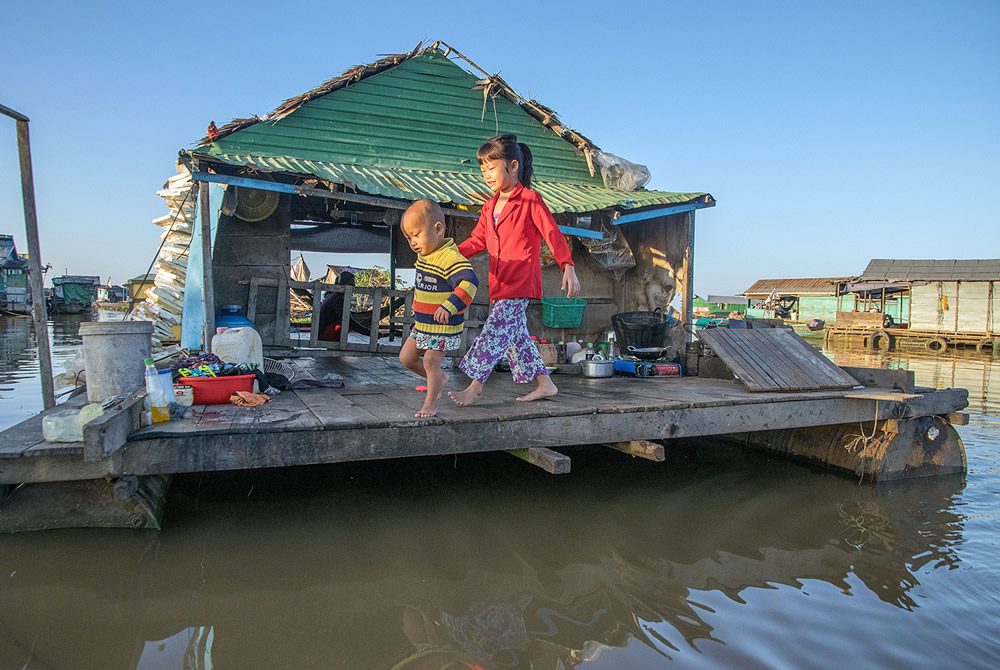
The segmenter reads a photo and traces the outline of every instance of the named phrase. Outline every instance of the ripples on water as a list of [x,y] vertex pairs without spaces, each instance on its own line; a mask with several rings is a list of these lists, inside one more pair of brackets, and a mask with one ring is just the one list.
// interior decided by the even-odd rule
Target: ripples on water
[[[829,353],[838,363],[915,369],[919,385],[969,388],[971,424],[959,428],[968,452],[970,474],[894,485],[858,485],[855,479],[750,455],[704,439],[673,445],[666,463],[650,463],[598,448],[573,449],[573,474],[553,477],[502,454],[420,459],[269,472],[180,477],[175,479],[162,533],[122,531],[53,531],[0,538],[0,668],[479,668],[787,667],[996,667],[1000,572],[997,563],[1000,446],[998,392],[988,356],[958,353],[935,357],[838,350]],[[14,367],[5,336],[4,389]]]

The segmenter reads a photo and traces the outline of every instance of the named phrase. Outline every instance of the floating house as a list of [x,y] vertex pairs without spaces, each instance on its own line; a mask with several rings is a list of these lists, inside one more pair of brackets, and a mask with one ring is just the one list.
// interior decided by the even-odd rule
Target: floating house
[[998,287],[1000,283],[1000,259],[945,260],[873,259],[862,274],[841,286],[838,297],[837,328],[828,332],[828,337],[860,338],[870,347],[893,347],[897,341],[922,345],[933,351],[943,351],[952,346],[973,346],[978,350],[997,350],[1000,302]]
[[30,291],[27,282],[28,260],[18,255],[12,235],[0,235],[0,307],[3,311],[18,314],[28,314],[31,310]]
[[[172,474],[502,451],[553,474],[570,472],[571,456],[561,451],[592,444],[658,463],[679,437],[722,436],[740,445],[818,464],[872,481],[965,472],[965,452],[953,423],[963,423],[968,394],[962,389],[918,389],[907,371],[838,367],[786,328],[748,320],[744,329],[708,328],[689,341],[694,330],[693,243],[696,211],[716,204],[710,193],[646,190],[647,169],[604,151],[536,100],[528,99],[442,42],[352,69],[266,114],[215,127],[191,150],[181,152],[176,174],[161,191],[170,212],[154,222],[165,230],[154,285],[136,313],[153,321],[156,342],[180,324],[182,347],[193,330],[197,349],[214,335],[214,305],[239,305],[255,325],[267,353],[307,382],[254,407],[197,404],[184,419],[140,427],[143,398],[133,394],[84,427],[82,443],[48,443],[35,416],[0,436],[0,531],[68,524],[57,512],[22,523],[19,511],[41,501],[50,488],[29,486],[80,480],[66,513],[85,518],[84,501],[98,508],[99,524],[157,527],[168,480]],[[475,160],[477,147],[496,133],[514,133],[533,150],[535,177],[531,186],[542,195],[571,246],[586,303],[576,323],[551,318],[536,300],[528,307],[528,329],[539,337],[596,339],[610,328],[614,313],[662,309],[680,295],[683,323],[659,333],[684,363],[652,370],[639,360],[615,378],[584,378],[577,364],[554,368],[560,393],[537,402],[513,402],[524,392],[508,378],[492,379],[473,408],[442,402],[435,417],[414,417],[425,397],[412,389],[416,378],[398,362],[399,331],[409,334],[413,290],[343,285],[291,279],[291,251],[384,253],[389,257],[389,277],[416,261],[398,228],[401,214],[415,199],[429,198],[443,205],[448,236],[465,240],[490,196]],[[473,258],[481,286],[466,314],[465,343],[479,331],[489,309],[488,258]],[[317,314],[324,292],[345,293],[338,341],[320,340]],[[308,336],[291,338],[290,292],[308,292],[313,310]],[[543,295],[559,296],[561,271],[542,251]],[[361,342],[352,337],[354,299],[372,305]],[[465,384],[455,372],[446,388],[457,391]],[[664,353],[644,344],[633,353]]]
[[[289,289],[339,290],[322,281],[305,284],[290,280],[291,251],[382,253],[389,257],[390,275],[414,265],[415,256],[397,230],[401,212],[415,199],[431,198],[444,206],[449,236],[464,240],[478,219],[478,208],[492,195],[483,182],[474,156],[478,147],[496,133],[512,132],[533,149],[534,189],[541,193],[570,242],[587,302],[577,333],[581,337],[596,337],[608,328],[614,312],[666,308],[679,293],[688,324],[693,322],[692,249],[695,211],[716,204],[710,193],[645,190],[648,170],[601,150],[594,142],[562,123],[552,109],[519,95],[498,76],[490,75],[442,42],[355,68],[283,104],[266,116],[240,119],[210,131],[193,150],[182,152],[179,170],[194,177],[188,193],[172,193],[173,200],[196,201],[194,182],[227,185],[226,195],[208,219],[216,229],[209,272],[215,304],[238,304],[255,323],[268,350],[295,348],[302,343],[289,339]],[[482,283],[467,317],[466,342],[470,342],[489,309],[486,254],[472,260]],[[371,317],[384,330],[407,319],[404,303],[413,293],[380,288],[389,310]],[[540,302],[529,306],[529,330],[541,336],[568,337],[569,331],[551,331],[543,322]],[[543,294],[558,295],[561,273],[554,263],[543,269]],[[138,310],[137,318],[158,319],[171,300],[150,299],[157,309]],[[307,346],[360,351],[362,345],[311,340]],[[392,353],[399,349],[396,345],[363,344],[364,351]],[[682,345],[683,331],[676,328],[674,350]],[[186,234],[188,221],[177,221]]]
[[53,288],[48,311],[55,314],[83,314],[90,311],[97,296],[97,291],[101,284],[99,276],[64,275],[52,278]]
[[[837,316],[837,306],[838,286],[849,279],[844,277],[820,278],[760,279],[744,292],[744,296],[750,303],[746,312],[747,317],[773,317],[802,322],[819,319],[831,324]],[[766,304],[771,298],[771,305]]]

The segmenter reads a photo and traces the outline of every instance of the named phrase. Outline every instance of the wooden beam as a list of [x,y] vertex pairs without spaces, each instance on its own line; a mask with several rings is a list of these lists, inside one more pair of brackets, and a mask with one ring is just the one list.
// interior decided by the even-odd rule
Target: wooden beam
[[599,232],[565,225],[558,225],[559,228],[563,233],[577,236],[595,239],[603,239],[603,233]]
[[531,447],[509,450],[508,449],[507,453],[538,467],[551,474],[564,474],[570,472],[571,460],[569,457],[547,448]]
[[140,429],[140,417],[143,401],[143,397],[130,397],[106,411],[102,415],[87,423],[83,428],[84,446],[84,461],[95,462],[103,460],[115,452],[126,443],[129,435]]
[[211,231],[212,225],[210,207],[209,184],[203,180],[199,186],[200,199],[199,204],[201,223],[201,234],[203,273],[203,287],[205,320],[204,351],[210,353],[212,339],[215,333],[215,315]]
[[[411,423],[348,429],[262,431],[258,425],[232,426],[227,433],[134,439],[113,455],[123,459],[117,472],[137,474],[173,473],[288,466],[410,456],[423,456],[510,450],[510,444],[545,444],[551,449],[574,445],[619,442],[637,438],[655,440],[852,423],[877,419],[881,420],[957,412],[968,403],[965,389],[948,389],[903,402],[882,402],[837,398],[716,405],[650,408],[635,412],[576,415],[571,422],[562,416],[451,424]],[[42,468],[19,467],[31,459],[8,459],[0,471],[0,483],[14,483],[50,477]]]
[[684,254],[684,259],[683,263],[685,275],[684,282],[684,295],[682,305],[682,317],[686,332],[684,340],[690,342],[694,341],[695,323],[693,308],[694,292],[694,251],[695,229],[695,212],[691,210],[688,225],[688,244]]
[[629,441],[606,443],[603,445],[635,457],[641,458],[657,462],[661,462],[665,460],[664,447],[657,443],[645,440],[633,440]]
[[[333,191],[314,187],[258,180],[242,177],[204,172],[199,171],[192,174],[192,179],[204,183],[208,182],[239,186],[261,190],[338,200],[365,204],[383,207],[389,209],[406,210],[413,201],[395,200],[374,196]],[[479,219],[479,213],[455,208],[441,207],[445,214],[456,217],[472,219]]]
[[962,412],[952,412],[944,415],[944,417],[950,424],[960,426],[968,425],[969,421],[969,414]]
[[47,307],[44,295],[44,276],[41,263],[40,245],[37,226],[37,215],[34,195],[28,119],[4,106],[4,113],[16,119],[16,131],[22,187],[22,196],[29,256],[29,283],[32,300],[32,320],[37,344],[43,402],[43,407],[47,409],[55,406],[54,386],[47,323]]
[[611,220],[612,225],[617,225],[654,218],[658,218],[671,215],[688,212],[692,212],[697,209],[715,206],[714,200],[711,202],[698,202],[660,208],[622,215]]
[[318,344],[319,338],[319,327],[322,289],[320,281],[315,281],[312,295],[313,307],[311,316],[310,337],[310,346],[315,348]]

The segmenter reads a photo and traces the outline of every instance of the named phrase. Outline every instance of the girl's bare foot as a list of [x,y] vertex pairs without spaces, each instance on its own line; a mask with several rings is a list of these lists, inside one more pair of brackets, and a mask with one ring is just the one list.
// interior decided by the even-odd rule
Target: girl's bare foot
[[475,404],[480,398],[482,394],[482,385],[474,382],[462,392],[449,392],[448,395],[455,403],[461,406],[469,406]]
[[527,402],[554,396],[558,393],[558,390],[547,374],[542,374],[537,377],[538,386],[535,390],[528,394],[517,398],[518,401]]
[[416,412],[415,417],[418,418],[426,418],[436,416],[437,412],[437,407],[436,402],[429,402],[431,398],[428,398],[421,409]]

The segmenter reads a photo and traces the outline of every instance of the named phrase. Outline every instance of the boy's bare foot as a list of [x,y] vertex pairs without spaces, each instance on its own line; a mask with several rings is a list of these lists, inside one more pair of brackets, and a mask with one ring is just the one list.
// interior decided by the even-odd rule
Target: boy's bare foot
[[537,379],[538,381],[538,387],[533,391],[526,395],[517,398],[518,401],[527,402],[554,396],[558,393],[558,389],[551,380],[548,375],[539,375]]
[[421,409],[416,412],[415,417],[418,418],[427,418],[431,417],[436,416],[437,410],[436,401],[432,403],[426,402]]
[[455,403],[461,406],[467,406],[474,405],[480,398],[482,394],[482,387],[475,388],[473,384],[461,392],[449,392],[448,395]]

